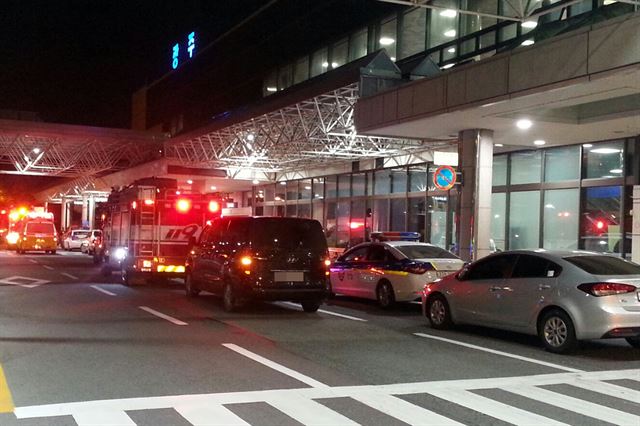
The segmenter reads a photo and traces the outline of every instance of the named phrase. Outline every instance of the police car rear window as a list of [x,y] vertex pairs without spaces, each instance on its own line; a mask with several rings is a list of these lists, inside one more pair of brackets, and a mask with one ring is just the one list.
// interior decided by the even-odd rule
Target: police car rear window
[[398,245],[393,246],[409,259],[458,259],[455,255],[437,246],[419,245]]

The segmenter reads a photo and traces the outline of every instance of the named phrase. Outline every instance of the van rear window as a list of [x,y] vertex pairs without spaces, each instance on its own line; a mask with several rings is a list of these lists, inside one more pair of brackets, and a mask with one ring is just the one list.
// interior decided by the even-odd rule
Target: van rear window
[[27,223],[26,228],[26,234],[55,234],[55,228],[53,223],[41,222],[36,222],[34,223]]
[[292,249],[303,248],[311,249],[315,251],[327,251],[327,246],[326,239],[320,223],[314,220],[299,219],[257,218],[253,223],[253,229],[254,243],[257,245]]
[[588,273],[596,275],[640,275],[640,265],[612,256],[601,255],[597,256],[590,256],[577,256],[565,257],[564,259]]

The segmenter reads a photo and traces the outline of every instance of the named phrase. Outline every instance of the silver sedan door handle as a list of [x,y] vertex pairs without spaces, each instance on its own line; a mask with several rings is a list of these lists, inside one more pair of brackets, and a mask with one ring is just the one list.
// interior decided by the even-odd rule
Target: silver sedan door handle
[[550,289],[551,287],[551,285],[541,284],[538,287],[539,291],[540,290]]

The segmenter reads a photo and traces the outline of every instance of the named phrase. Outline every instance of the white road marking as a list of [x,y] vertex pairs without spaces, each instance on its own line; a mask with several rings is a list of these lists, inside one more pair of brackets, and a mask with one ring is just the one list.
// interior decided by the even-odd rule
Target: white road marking
[[312,387],[321,388],[326,388],[329,386],[310,377],[277,363],[252,352],[234,344],[228,343],[227,343],[221,345],[266,366],[291,377]]
[[506,352],[491,349],[467,343],[455,340],[422,333],[414,333],[414,335],[421,337],[442,341],[453,344],[502,356],[537,364],[561,370],[572,372],[581,372],[584,370],[581,370],[531,358],[513,354]]
[[490,399],[465,390],[433,390],[428,393],[445,400],[454,402],[459,405],[501,420],[516,425],[560,425],[567,426],[566,423],[559,422],[549,418]]
[[353,396],[354,399],[367,405],[388,415],[398,419],[408,424],[417,426],[428,424],[448,426],[463,425],[458,422],[436,413],[415,405],[409,402],[391,395],[380,393],[372,393]]
[[314,426],[358,426],[359,424],[339,413],[311,399],[295,395],[276,395],[267,399],[267,403],[299,422],[305,425]]
[[117,296],[117,294],[110,291],[104,289],[96,285],[91,285],[90,287],[105,294],[112,296]]
[[29,262],[36,264],[38,264],[38,261],[37,261],[33,259],[29,259],[28,258]]
[[103,425],[132,426],[136,426],[136,423],[123,411],[116,411],[101,409],[103,410],[94,410],[80,411],[73,414],[73,418],[79,426],[98,426]]
[[148,307],[144,306],[139,306],[139,308],[149,313],[158,317],[166,320],[176,325],[185,326],[189,324],[175,318],[162,313]]
[[68,273],[63,272],[63,273],[60,274],[63,275],[67,277],[72,279],[76,280],[80,279],[76,276]]
[[183,404],[174,408],[177,412],[194,426],[249,426],[249,424],[230,410],[220,404],[212,404],[205,407],[198,404]]
[[[303,424],[308,417],[316,416],[314,421],[321,420],[326,407],[318,407],[315,400],[331,398],[351,398],[364,401],[374,409],[411,424],[440,424],[445,422],[437,421],[429,422],[422,407],[411,408],[414,404],[395,396],[413,394],[430,394],[440,397],[446,397],[450,402],[496,418],[520,424],[527,422],[531,424],[559,424],[560,422],[478,395],[468,391],[482,389],[522,389],[559,384],[573,385],[577,382],[592,383],[598,387],[604,380],[619,380],[639,377],[640,369],[628,369],[590,372],[542,374],[530,376],[500,377],[379,385],[320,387],[233,392],[89,401],[21,407],[15,408],[14,413],[18,419],[72,416],[83,426],[108,423],[130,425],[123,413],[129,411],[167,409],[175,409],[196,425],[213,424],[215,417],[211,415],[212,409],[216,414],[221,406],[230,404],[263,403],[275,404]],[[579,412],[584,416],[597,418],[602,406],[597,403],[595,410],[590,407]],[[220,420],[228,425],[237,420],[229,414],[221,414]],[[305,413],[290,407],[304,400]],[[632,425],[638,425],[638,416],[634,416]],[[442,414],[447,423],[455,422]],[[546,399],[545,404],[556,400]]]
[[[335,316],[356,321],[367,322],[368,320],[348,315],[321,309],[319,308],[317,312],[321,313]],[[278,302],[275,304],[281,305],[284,307],[289,307],[294,308],[297,310],[302,310],[301,305],[291,302]]]
[[43,268],[50,270],[54,270],[54,268],[50,266],[46,265],[42,265]]
[[[34,288],[39,286],[51,282],[47,280],[36,279],[28,277],[18,276],[12,276],[0,280],[0,284],[14,285],[26,288]],[[19,282],[20,281],[27,281],[27,283]]]
[[503,390],[548,404],[556,406],[566,410],[582,414],[585,413],[590,417],[598,419],[602,421],[620,425],[640,425],[640,417],[601,405],[569,396],[560,393],[537,387],[529,386],[525,387],[502,388]]
[[572,386],[611,396],[634,403],[640,403],[640,391],[635,390],[604,382],[601,382],[576,380],[571,384]]

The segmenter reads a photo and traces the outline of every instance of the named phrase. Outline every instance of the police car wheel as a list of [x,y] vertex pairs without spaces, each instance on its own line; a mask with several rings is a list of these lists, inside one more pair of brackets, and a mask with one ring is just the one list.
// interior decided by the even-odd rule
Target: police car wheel
[[197,297],[200,293],[200,289],[197,288],[193,282],[193,280],[191,274],[186,274],[184,279],[185,283],[185,290],[187,297]]
[[379,283],[376,293],[378,303],[382,308],[387,309],[391,307],[395,304],[395,296],[392,284],[386,281],[383,281]]

